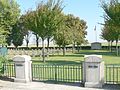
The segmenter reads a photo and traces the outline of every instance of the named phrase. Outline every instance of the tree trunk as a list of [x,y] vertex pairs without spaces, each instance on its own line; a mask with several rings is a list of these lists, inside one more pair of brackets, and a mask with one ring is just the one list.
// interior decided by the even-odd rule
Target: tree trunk
[[47,41],[47,52],[49,52],[49,48],[50,38],[48,36]]
[[111,41],[110,52],[112,52],[112,42],[114,41]]
[[108,49],[110,52],[110,41],[108,41]]
[[116,40],[116,54],[118,57],[119,53],[118,44],[118,40]]
[[75,42],[73,42],[72,53],[76,52],[75,51]]
[[38,50],[39,42],[39,36],[36,34],[35,33],[36,37],[36,46]]
[[62,46],[59,46],[58,51],[58,55],[59,55],[61,47]]
[[80,51],[80,47],[82,46],[77,45],[77,50],[79,54]]
[[36,40],[36,45],[38,49],[39,44],[38,37]]
[[44,43],[44,39],[42,39],[42,54],[43,62],[45,62],[45,48]]
[[29,41],[27,39],[26,41],[26,47],[28,47],[28,45]]
[[63,46],[63,56],[65,56],[66,48],[67,47]]

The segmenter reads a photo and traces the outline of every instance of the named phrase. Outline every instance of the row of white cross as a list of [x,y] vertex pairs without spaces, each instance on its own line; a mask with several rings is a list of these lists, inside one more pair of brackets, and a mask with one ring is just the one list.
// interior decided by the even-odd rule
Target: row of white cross
[[[40,56],[41,58],[42,54],[42,50],[40,49],[24,50],[26,49],[24,49],[8,49],[8,55],[29,55],[33,57],[38,56]],[[45,48],[45,55],[49,56],[50,55],[58,54],[62,52],[62,49],[49,49],[47,53],[47,50]],[[66,49],[66,51],[73,51],[70,49]]]

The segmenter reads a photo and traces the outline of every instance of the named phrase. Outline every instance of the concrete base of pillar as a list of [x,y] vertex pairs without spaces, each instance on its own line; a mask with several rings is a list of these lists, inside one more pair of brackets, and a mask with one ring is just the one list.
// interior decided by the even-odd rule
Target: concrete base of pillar
[[102,88],[102,85],[104,84],[97,82],[85,82],[84,86],[86,87],[95,88]]
[[20,79],[18,78],[14,78],[14,82],[25,83],[31,82],[31,80]]

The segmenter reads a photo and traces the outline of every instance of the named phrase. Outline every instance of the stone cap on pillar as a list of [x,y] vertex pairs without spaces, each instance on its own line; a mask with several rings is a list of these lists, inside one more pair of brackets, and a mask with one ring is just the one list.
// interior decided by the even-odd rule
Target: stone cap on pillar
[[102,59],[102,55],[85,55],[84,57],[85,61],[83,62],[94,62],[99,63],[103,61]]
[[27,55],[17,55],[13,57],[13,61],[15,62],[19,61],[17,62],[25,61],[23,62],[27,61],[31,61],[31,57]]

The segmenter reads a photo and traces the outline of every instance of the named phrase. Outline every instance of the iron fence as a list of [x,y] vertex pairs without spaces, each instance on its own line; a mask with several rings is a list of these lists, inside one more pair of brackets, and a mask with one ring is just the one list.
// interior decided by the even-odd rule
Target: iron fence
[[46,65],[36,64],[32,64],[32,79],[34,80],[43,81],[47,81],[62,82],[82,82],[82,63],[78,65],[74,64],[76,65]]
[[120,64],[106,64],[105,67],[105,82],[108,84],[120,84]]
[[15,77],[15,68],[14,63],[3,63],[3,75],[1,75],[9,78]]
[[[72,64],[64,65],[50,65],[46,64],[46,65],[41,64],[37,64],[33,63],[32,66],[32,79],[35,81],[46,81],[61,82],[77,82],[81,83],[83,80],[83,76],[82,76],[83,74],[82,63],[78,64],[74,64],[70,65]],[[105,83],[108,84],[120,84],[120,64],[106,64],[105,67]],[[14,63],[4,63],[3,66],[3,76],[10,78],[15,77],[15,70]]]

